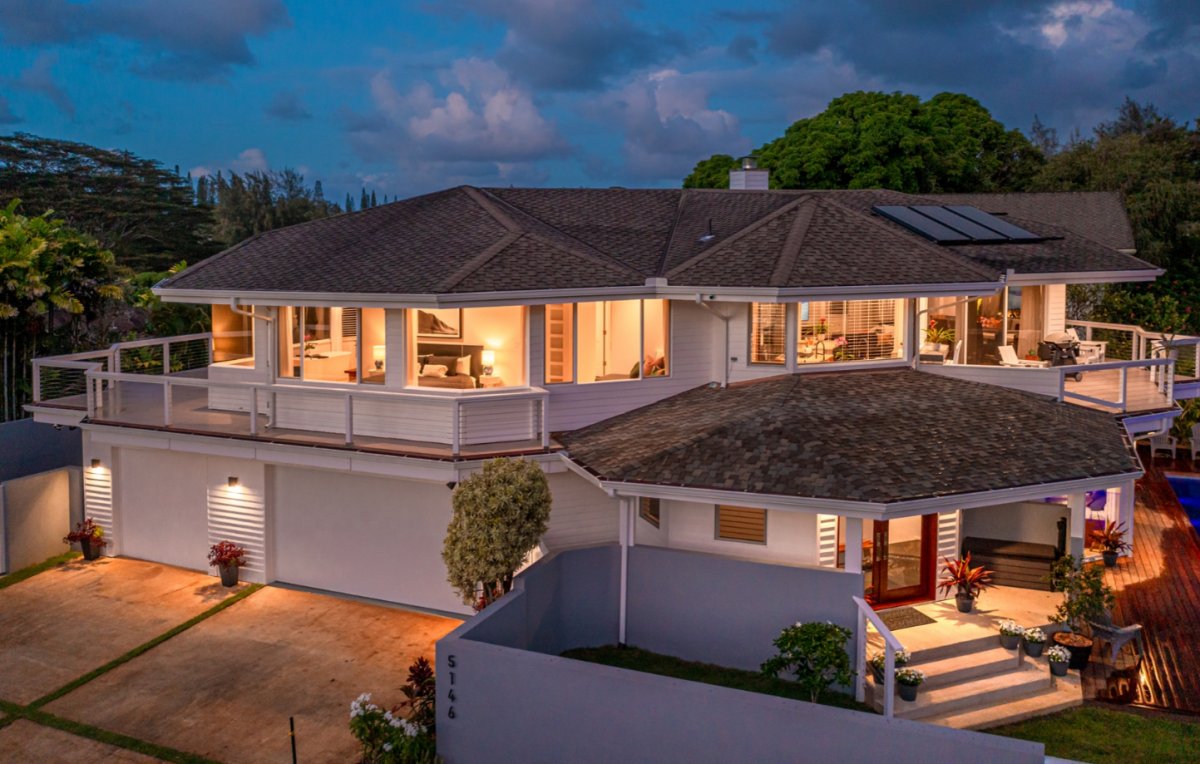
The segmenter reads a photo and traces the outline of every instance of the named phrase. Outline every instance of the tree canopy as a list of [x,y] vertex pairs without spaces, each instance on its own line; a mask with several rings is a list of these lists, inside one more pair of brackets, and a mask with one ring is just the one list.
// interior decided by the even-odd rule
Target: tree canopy
[[[821,114],[794,122],[781,137],[769,142],[755,151],[759,167],[770,170],[772,188],[885,188],[912,193],[1000,191],[1022,186],[1035,174],[1045,158],[1020,131],[1006,129],[976,100],[963,94],[943,93],[922,102],[917,96],[902,93],[854,92],[834,99]],[[715,155],[698,163],[684,182],[684,188],[727,187],[732,157]]]
[[319,182],[310,188],[301,174],[289,168],[279,171],[255,171],[240,175],[232,172],[228,177],[219,172],[214,178],[205,178],[197,190],[199,203],[211,212],[211,223],[204,229],[211,240],[223,247],[232,246],[250,237],[270,230],[341,213],[339,205],[324,200]]

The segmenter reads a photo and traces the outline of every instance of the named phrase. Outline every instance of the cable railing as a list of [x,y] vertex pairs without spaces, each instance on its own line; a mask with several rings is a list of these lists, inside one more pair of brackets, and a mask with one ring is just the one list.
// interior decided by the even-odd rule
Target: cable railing
[[856,675],[859,679],[856,683],[856,698],[859,703],[864,702],[866,696],[868,634],[866,629],[868,621],[881,636],[884,642],[884,663],[882,689],[883,694],[882,703],[884,717],[894,718],[896,654],[905,650],[903,646],[874,610],[862,597],[853,595],[852,599],[857,607],[857,623],[856,636],[857,644]]
[[1065,325],[1083,329],[1082,340],[1090,342],[1104,342],[1106,348],[1105,359],[1124,360],[1139,360],[1169,357],[1175,360],[1174,374],[1184,379],[1196,379],[1200,374],[1200,336],[1184,335],[1148,331],[1138,326],[1094,321],[1068,320]]

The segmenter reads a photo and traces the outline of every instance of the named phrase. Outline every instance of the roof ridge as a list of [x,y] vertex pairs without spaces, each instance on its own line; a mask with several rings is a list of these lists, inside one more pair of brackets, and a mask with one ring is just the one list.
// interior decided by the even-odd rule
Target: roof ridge
[[674,216],[671,223],[670,229],[661,253],[659,264],[655,271],[655,276],[662,277],[669,262],[670,252],[682,214],[686,197],[691,189],[681,189],[678,198]]
[[836,206],[847,213],[871,225],[893,237],[899,237],[932,254],[957,261],[985,277],[987,281],[998,281],[994,271],[978,263],[967,256],[946,248],[929,243],[915,234],[909,235],[894,229],[889,225],[872,215],[858,210],[853,207],[836,200],[833,196],[823,196],[822,201]]
[[510,230],[491,245],[483,250],[464,264],[456,271],[437,285],[437,292],[447,292],[484,266],[488,262],[521,238],[527,234],[523,232]]
[[511,233],[523,233],[524,231],[512,218],[504,213],[497,205],[498,200],[480,189],[472,186],[462,186],[464,192],[480,207]]
[[741,239],[775,219],[794,210],[812,195],[805,194],[761,217],[710,247],[705,249],[671,269],[665,275],[668,279],[706,259],[710,256],[719,252],[728,245]]
[[819,203],[815,198],[809,197],[797,207],[797,214],[790,229],[775,269],[770,277],[769,284],[775,287],[784,286],[795,267],[802,245],[812,221]]
[[[549,239],[544,235],[525,227],[519,229],[532,237],[557,249],[609,266],[621,272],[645,278],[646,274],[626,265],[602,250],[566,232],[517,206],[495,196],[485,190],[472,188],[472,190],[482,195],[496,207],[495,212],[488,208],[489,214],[504,215],[504,211],[499,208],[505,208],[567,239],[579,248],[568,247]],[[513,226],[519,225],[510,217],[504,216]]]

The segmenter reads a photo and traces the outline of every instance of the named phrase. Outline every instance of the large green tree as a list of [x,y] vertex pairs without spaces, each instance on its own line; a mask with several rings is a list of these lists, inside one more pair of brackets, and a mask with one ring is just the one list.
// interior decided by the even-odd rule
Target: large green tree
[[196,205],[191,180],[153,161],[124,152],[98,148],[89,145],[20,133],[0,137],[0,206],[20,197],[23,213],[34,216],[53,211],[65,224],[98,240],[101,246],[113,252],[119,264],[134,270],[164,270],[181,259],[199,260],[217,250],[201,236],[201,226],[209,220],[209,213]]
[[220,173],[206,182],[206,194],[211,200],[212,223],[208,230],[210,237],[224,247],[232,246],[254,235],[273,229],[334,215],[341,211],[337,204],[326,201],[318,187],[311,188],[306,185],[303,176],[290,168],[278,172],[268,171],[255,171],[240,175],[233,172],[227,177]]
[[[1022,187],[1044,162],[1042,155],[1019,130],[1008,130],[977,101],[963,94],[943,93],[922,102],[917,96],[902,93],[854,92],[834,99],[821,114],[794,122],[782,136],[756,150],[759,166],[770,170],[773,188],[885,188],[913,193],[999,191]],[[717,155],[700,162],[684,182],[684,187],[727,187],[732,157]]]

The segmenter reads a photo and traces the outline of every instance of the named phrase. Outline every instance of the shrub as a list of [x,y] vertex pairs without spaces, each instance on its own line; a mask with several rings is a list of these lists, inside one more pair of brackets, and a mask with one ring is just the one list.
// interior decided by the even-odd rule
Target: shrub
[[1049,662],[1058,663],[1068,662],[1070,658],[1070,651],[1066,648],[1058,645],[1054,645],[1046,649],[1045,654]]
[[211,546],[208,558],[210,566],[222,568],[234,565],[241,566],[245,565],[245,549],[228,540],[223,540]]
[[[388,711],[373,703],[370,693],[364,693],[351,703],[350,720],[350,731],[362,747],[362,764],[422,764],[436,761],[435,707],[436,685],[432,666],[426,658],[420,657],[410,665],[407,682],[401,689],[407,700]],[[406,718],[401,711],[406,706],[410,709]]]
[[820,694],[832,684],[849,685],[854,675],[845,643],[851,636],[851,632],[846,628],[827,622],[817,622],[797,623],[784,629],[773,643],[779,653],[762,664],[763,673],[777,677],[782,673],[794,674],[796,682],[809,692],[811,702],[817,702]]
[[442,555],[448,570],[448,579],[466,604],[474,604],[478,611],[509,591],[516,571],[547,530],[551,499],[548,483],[539,465],[533,462],[501,458],[487,461],[481,470],[459,483],[452,496],[453,512],[444,543]]
[[108,540],[103,537],[103,528],[95,523],[91,518],[85,518],[84,520],[76,524],[75,530],[70,532],[63,539],[63,543],[81,543],[86,540],[94,547],[102,547],[108,544]]

